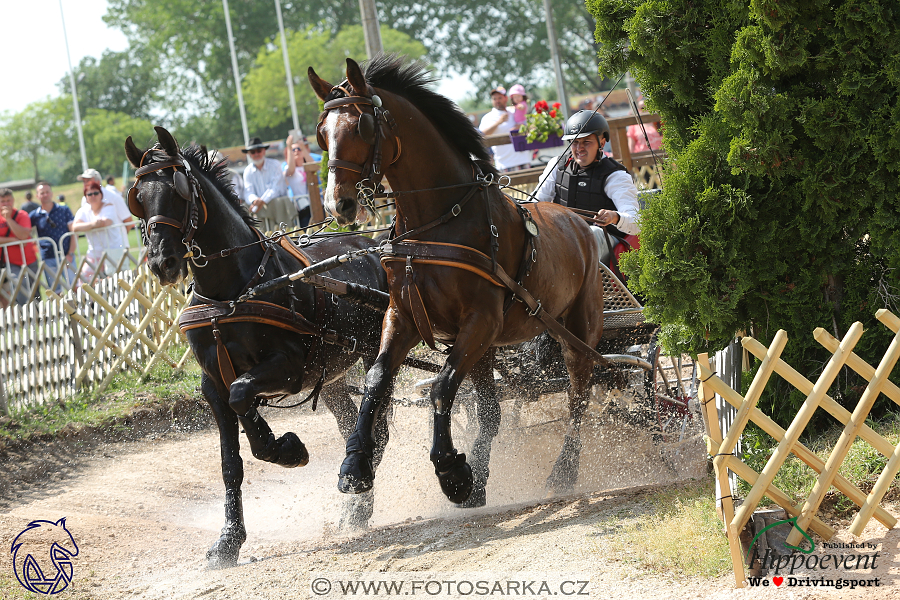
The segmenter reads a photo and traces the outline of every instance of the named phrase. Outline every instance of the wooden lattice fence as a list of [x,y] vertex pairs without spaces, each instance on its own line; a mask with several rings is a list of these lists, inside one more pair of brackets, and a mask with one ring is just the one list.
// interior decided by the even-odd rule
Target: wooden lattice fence
[[[834,530],[816,516],[826,492],[833,486],[860,508],[849,529],[850,534],[859,535],[872,517],[890,529],[896,526],[897,520],[879,505],[900,468],[900,446],[896,447],[864,424],[873,405],[881,393],[900,405],[900,388],[887,379],[900,357],[900,319],[888,310],[880,310],[876,314],[878,320],[896,335],[877,368],[873,368],[852,351],[864,332],[861,323],[854,323],[841,342],[819,327],[814,333],[815,339],[833,355],[814,384],[779,358],[787,342],[787,334],[780,329],[769,348],[752,338],[743,338],[742,345],[762,362],[744,398],[716,374],[707,354],[697,356],[701,382],[699,396],[708,437],[708,451],[713,458],[737,587],[743,586],[745,577],[740,533],[765,495],[778,504],[790,515],[796,518],[796,526],[786,540],[788,544],[796,545],[807,530],[812,530],[827,542],[834,534]],[[866,494],[837,472],[857,436],[889,459],[871,492]],[[772,374],[777,374],[807,397],[787,431],[755,407]],[[827,460],[823,461],[798,440],[814,412],[822,408],[843,425],[844,430]],[[772,484],[776,475],[791,452],[818,474],[816,483],[805,503],[798,504]],[[752,421],[779,443],[762,471],[758,474],[732,452],[746,425]],[[848,366],[869,383],[852,413],[826,394],[840,370]],[[717,393],[738,410],[731,426],[723,433],[712,401]],[[729,471],[752,485],[751,489],[739,507],[735,508]]]
[[177,319],[186,302],[184,292],[163,286],[145,268],[122,272],[69,292],[62,298],[49,292],[50,299],[0,310],[0,412],[41,404],[69,396],[81,387],[103,390],[115,373],[124,368],[130,368],[146,374],[160,359],[179,369],[189,357],[187,353],[178,362],[170,359],[165,349],[178,338]]

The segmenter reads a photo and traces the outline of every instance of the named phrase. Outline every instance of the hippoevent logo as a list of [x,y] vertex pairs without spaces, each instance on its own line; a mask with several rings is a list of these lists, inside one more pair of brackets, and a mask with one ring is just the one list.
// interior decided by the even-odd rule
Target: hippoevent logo
[[72,535],[66,527],[65,517],[55,522],[43,520],[32,521],[14,540],[11,547],[15,575],[21,585],[26,589],[37,594],[48,595],[56,594],[66,589],[72,580],[73,574],[72,558],[78,555],[79,550]]
[[[771,578],[771,584],[777,587],[784,585],[788,587],[832,587],[836,589],[863,587],[879,587],[881,583],[878,577],[871,578],[815,577],[815,572],[830,569],[849,571],[857,571],[861,569],[875,569],[880,553],[875,545],[866,543],[855,544],[833,543],[823,543],[822,550],[842,549],[854,551],[850,553],[814,553],[815,544],[811,536],[797,526],[797,516],[771,523],[755,535],[748,550],[747,559],[748,564],[759,558],[763,569],[775,573]],[[759,538],[765,531],[784,523],[789,523],[800,531],[809,543],[809,549],[786,544],[787,547],[800,553],[791,555],[779,555],[771,548],[767,548],[764,556],[760,558],[756,545]],[[750,587],[769,587],[770,579],[761,577],[748,577]],[[798,569],[804,576],[794,576]],[[875,552],[857,552],[860,550],[875,550]]]

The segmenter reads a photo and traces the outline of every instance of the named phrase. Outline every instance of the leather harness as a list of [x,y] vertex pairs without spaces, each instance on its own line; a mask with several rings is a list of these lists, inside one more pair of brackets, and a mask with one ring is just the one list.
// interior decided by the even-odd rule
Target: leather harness
[[[546,327],[581,351],[591,356],[596,363],[607,366],[609,361],[544,311],[541,302],[533,297],[520,283],[537,257],[534,240],[538,233],[530,212],[520,204],[514,203],[523,221],[527,242],[517,277],[510,277],[496,259],[499,234],[492,220],[489,197],[484,188],[492,183],[492,177],[483,177],[474,162],[475,177],[467,194],[445,214],[431,222],[392,238],[382,246],[381,259],[382,264],[398,261],[405,261],[405,279],[403,285],[407,288],[413,320],[421,337],[430,348],[436,349],[432,326],[416,280],[415,263],[448,266],[468,270],[498,286],[508,288],[511,292],[504,306],[504,315],[516,298],[522,301],[529,307],[528,314],[541,320]],[[349,94],[343,83],[333,87],[330,96],[339,90],[346,96],[324,102],[324,111],[320,116],[316,131],[320,146],[324,147],[320,127],[329,111],[351,105],[360,113],[360,134],[362,134],[362,117],[374,118],[375,142],[365,165],[356,165],[335,158],[328,161],[331,169],[342,168],[361,173],[363,178],[357,186],[361,201],[370,204],[381,177],[380,120],[384,119],[393,130],[395,124],[388,111],[381,109],[382,100],[367,83],[367,96]],[[466,204],[478,191],[482,192],[492,237],[490,257],[475,249],[457,244],[417,240],[413,238],[458,216]],[[363,112],[359,105],[373,106],[374,117]],[[392,164],[399,158],[399,136],[395,136],[398,152]],[[374,179],[371,188],[365,185],[370,176]]]

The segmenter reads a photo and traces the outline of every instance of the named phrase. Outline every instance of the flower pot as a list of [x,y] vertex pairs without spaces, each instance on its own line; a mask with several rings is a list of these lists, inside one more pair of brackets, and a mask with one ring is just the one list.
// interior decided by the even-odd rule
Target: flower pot
[[526,141],[526,136],[522,135],[517,135],[511,131],[510,136],[515,151],[530,150],[553,147],[561,146],[564,144],[558,135],[554,134],[549,135],[547,140],[543,142],[535,141],[530,143]]

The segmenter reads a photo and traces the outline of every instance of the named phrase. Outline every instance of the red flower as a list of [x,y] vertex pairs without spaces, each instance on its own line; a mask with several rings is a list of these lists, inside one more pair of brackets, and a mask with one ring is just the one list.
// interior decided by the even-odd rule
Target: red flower
[[557,116],[557,112],[554,108],[553,110],[550,110],[549,113],[550,117],[554,118]]
[[553,108],[557,110],[559,110],[561,107],[561,103],[557,102],[553,104]]

